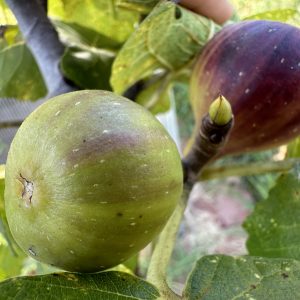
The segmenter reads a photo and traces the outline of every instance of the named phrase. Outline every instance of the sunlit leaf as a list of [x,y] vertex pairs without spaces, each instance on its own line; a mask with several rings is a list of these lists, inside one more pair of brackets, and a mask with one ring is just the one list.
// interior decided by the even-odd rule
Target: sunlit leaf
[[144,14],[148,14],[159,1],[160,0],[117,0],[116,4],[117,6],[132,10],[136,10]]
[[293,25],[300,26],[299,0],[281,0],[275,1],[271,0],[259,1],[235,0],[231,0],[231,3],[235,6],[237,14],[241,19],[252,18],[254,17],[271,20],[282,21]]
[[16,25],[17,23],[17,22],[13,14],[9,8],[6,4],[4,0],[0,0],[0,25]]
[[67,0],[69,1],[61,0],[50,0],[48,3],[48,10],[51,17],[70,23],[75,23],[82,26],[96,31],[119,42],[124,42],[133,31],[135,26],[139,21],[140,13],[138,12],[116,6],[115,0]]
[[291,18],[295,16],[298,12],[296,9],[281,9],[283,10],[278,10],[268,11],[253,15],[245,18],[244,20],[265,20],[278,21],[285,22],[289,20]]
[[0,51],[0,74],[1,78],[0,83],[0,97],[13,97],[24,100],[36,100],[46,95],[46,88],[37,65],[31,53],[24,43],[20,43],[15,45],[5,48]]
[[132,85],[136,82],[151,75],[158,69],[163,70],[166,74],[170,72],[174,73],[183,68],[190,63],[206,43],[214,34],[220,28],[211,21],[205,18],[195,14],[170,2],[163,2],[157,6],[145,20],[141,25],[130,37],[120,51],[113,65],[113,71],[111,81],[114,91],[121,94]]

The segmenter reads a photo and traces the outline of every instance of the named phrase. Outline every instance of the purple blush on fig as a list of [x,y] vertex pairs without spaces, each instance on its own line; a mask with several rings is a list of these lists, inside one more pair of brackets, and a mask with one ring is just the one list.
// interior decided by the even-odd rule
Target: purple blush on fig
[[285,143],[300,134],[300,29],[283,23],[268,21],[247,21],[224,27],[207,45],[197,60],[191,82],[191,101],[197,123],[200,124],[201,117],[207,113],[209,105],[221,92],[231,103],[235,120],[235,125],[221,155],[268,149]]

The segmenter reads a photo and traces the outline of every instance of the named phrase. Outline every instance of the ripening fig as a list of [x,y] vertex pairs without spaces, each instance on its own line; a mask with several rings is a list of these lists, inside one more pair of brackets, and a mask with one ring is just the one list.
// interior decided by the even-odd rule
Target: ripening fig
[[83,272],[94,272],[110,268],[124,261],[147,245],[162,229],[172,213],[181,194],[183,179],[181,161],[175,144],[160,123],[144,108],[124,98],[105,91],[79,91],[58,96],[48,101],[31,114],[24,122],[18,131],[11,145],[6,166],[5,191],[5,205],[9,226],[14,237],[21,248],[35,259],[70,271]]
[[300,29],[283,23],[267,21],[247,21],[227,26],[217,34],[207,45],[197,60],[191,82],[191,97],[192,105],[198,124],[197,129],[201,121],[201,117],[206,113],[211,102],[221,93],[230,101],[233,111],[235,122],[231,135],[221,155],[266,149],[283,144],[300,134]]

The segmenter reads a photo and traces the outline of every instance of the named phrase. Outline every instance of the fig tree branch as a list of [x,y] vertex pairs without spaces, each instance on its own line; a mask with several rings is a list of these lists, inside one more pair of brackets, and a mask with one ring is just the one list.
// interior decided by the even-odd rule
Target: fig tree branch
[[277,172],[281,173],[290,171],[296,164],[300,162],[300,159],[285,159],[287,160],[278,161],[258,162],[243,164],[239,164],[219,166],[211,166],[206,168],[199,174],[198,179],[200,181],[223,178],[231,176],[246,176],[262,174],[266,173]]
[[7,3],[17,19],[20,30],[38,65],[45,81],[48,91],[48,98],[75,89],[66,83],[59,69],[59,62],[64,50],[64,46],[59,40],[58,35],[56,31],[47,16],[46,11],[38,0],[33,0],[29,1],[23,0],[6,0]]
[[45,11],[47,13],[48,4],[48,0],[38,0],[38,1]]
[[173,250],[176,239],[178,229],[188,202],[190,193],[200,173],[206,164],[216,156],[225,144],[230,130],[233,125],[233,121],[230,104],[226,99],[221,97],[212,103],[209,113],[202,119],[202,123],[197,136],[191,149],[187,156],[182,159],[184,176],[184,182],[183,193],[175,211],[160,235],[151,258],[150,264],[148,269],[147,280],[154,284],[159,290],[162,299],[180,299],[179,295],[174,295],[174,291],[171,291],[166,281],[167,269]]
[[198,176],[206,164],[207,164],[217,155],[224,145],[227,139],[229,132],[233,125],[233,118],[230,103],[221,95],[210,105],[209,112],[202,120],[198,133],[190,150],[186,156],[182,159],[184,174],[184,181],[193,184],[197,181]]

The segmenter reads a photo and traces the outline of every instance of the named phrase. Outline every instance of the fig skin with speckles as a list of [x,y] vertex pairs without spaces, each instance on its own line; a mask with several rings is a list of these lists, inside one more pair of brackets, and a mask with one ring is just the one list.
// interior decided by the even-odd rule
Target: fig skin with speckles
[[11,145],[6,166],[5,191],[5,208],[10,229],[19,246],[28,254],[39,261],[56,266],[65,270],[79,272],[96,272],[118,265],[146,246],[162,229],[174,210],[182,191],[183,179],[181,161],[175,144],[161,124],[146,109],[131,101],[107,91],[79,91],[58,96],[48,101],[31,114],[20,127]]
[[247,21],[227,26],[214,37],[207,45],[197,60],[191,82],[191,102],[198,125],[197,130],[201,122],[201,118],[208,110],[209,105],[220,93],[228,99],[232,106],[234,117],[234,126],[229,139],[223,150],[221,155],[268,149],[285,143],[300,134],[300,30],[293,26],[277,22],[267,21]]

